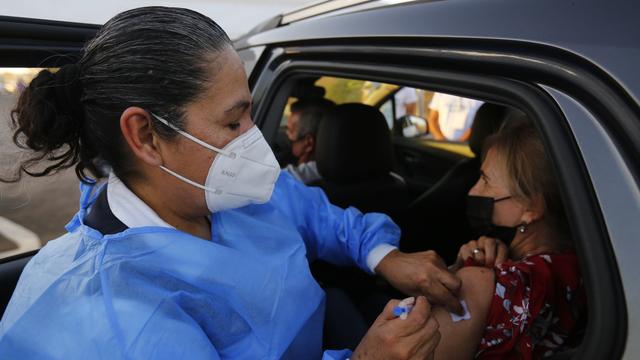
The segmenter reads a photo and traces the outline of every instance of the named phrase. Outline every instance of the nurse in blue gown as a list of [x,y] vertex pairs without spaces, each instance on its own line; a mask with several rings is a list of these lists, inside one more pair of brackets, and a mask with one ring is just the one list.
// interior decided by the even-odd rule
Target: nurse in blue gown
[[[0,359],[26,359],[262,359],[427,358],[439,340],[436,321],[431,317],[429,301],[455,307],[459,305],[454,295],[460,284],[434,253],[403,254],[396,249],[401,230],[384,214],[362,214],[354,208],[342,209],[331,205],[320,189],[306,187],[280,171],[274,155],[251,117],[251,97],[243,65],[225,32],[209,18],[187,9],[148,7],[123,12],[106,23],[86,48],[78,63],[64,66],[56,74],[44,69],[21,95],[13,116],[18,141],[33,151],[33,159],[51,160],[44,169],[37,161],[21,163],[18,171],[40,177],[74,165],[82,184],[79,211],[67,226],[68,233],[47,243],[26,267],[0,324]],[[392,310],[397,301],[391,301],[354,351],[339,349],[322,351],[322,336],[325,294],[310,274],[308,263],[317,258],[339,265],[356,265],[364,271],[379,274],[400,290],[419,297],[407,320],[394,318]]]

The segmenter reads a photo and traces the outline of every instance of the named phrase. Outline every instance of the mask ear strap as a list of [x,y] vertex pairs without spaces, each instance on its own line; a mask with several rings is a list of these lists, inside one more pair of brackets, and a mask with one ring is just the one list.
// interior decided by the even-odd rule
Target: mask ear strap
[[165,125],[184,136],[190,140],[208,149],[226,156],[234,157],[236,155],[222,149],[217,148],[179,129],[175,126],[167,121],[167,120],[152,113],[150,114],[164,125]]
[[220,194],[222,192],[218,189],[213,189],[202,185],[183,176],[161,165],[160,168],[168,173],[185,182],[196,187],[206,191],[210,191],[216,194]]
[[509,196],[501,197],[503,198],[494,199],[493,201],[494,203],[498,202],[512,198],[512,197],[510,194]]

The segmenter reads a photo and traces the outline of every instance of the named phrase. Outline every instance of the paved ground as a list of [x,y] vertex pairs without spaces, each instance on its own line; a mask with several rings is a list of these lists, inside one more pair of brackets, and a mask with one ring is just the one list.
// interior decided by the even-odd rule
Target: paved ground
[[[38,243],[43,244],[65,232],[64,226],[77,210],[79,196],[78,181],[72,168],[62,173],[54,176],[42,178],[33,178],[26,176],[18,184],[8,184],[0,183],[0,258],[10,255],[17,249],[24,251],[36,247]],[[22,155],[11,140],[12,132],[9,127],[9,113],[15,102],[15,97],[11,95],[0,94],[0,172],[4,177],[17,163]]]

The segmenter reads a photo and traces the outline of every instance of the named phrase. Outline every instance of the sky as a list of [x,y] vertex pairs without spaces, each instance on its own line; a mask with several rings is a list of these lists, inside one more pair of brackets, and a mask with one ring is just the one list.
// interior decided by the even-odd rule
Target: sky
[[319,0],[189,0],[158,1],[138,0],[27,0],[20,1],[8,0],[0,0],[0,15],[36,18],[68,21],[97,24],[102,24],[119,12],[136,7],[154,5],[184,7],[198,11],[210,17],[224,28],[232,39],[240,36],[261,22],[283,12],[292,10],[319,2]]

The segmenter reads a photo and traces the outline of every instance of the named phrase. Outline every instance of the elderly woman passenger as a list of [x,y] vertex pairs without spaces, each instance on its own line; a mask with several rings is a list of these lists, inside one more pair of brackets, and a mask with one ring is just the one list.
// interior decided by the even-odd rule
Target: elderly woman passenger
[[[572,344],[585,301],[577,257],[572,248],[572,242],[550,162],[534,126],[524,118],[512,124],[507,123],[500,131],[486,142],[480,178],[469,193],[468,213],[471,224],[484,236],[461,247],[455,268],[460,268],[457,274],[462,280],[461,297],[468,309],[467,319],[461,319],[440,308],[435,313],[440,325],[442,339],[436,351],[436,358],[447,359],[529,359],[549,356]],[[495,237],[505,242],[508,248]],[[507,258],[501,254],[508,252]]]

